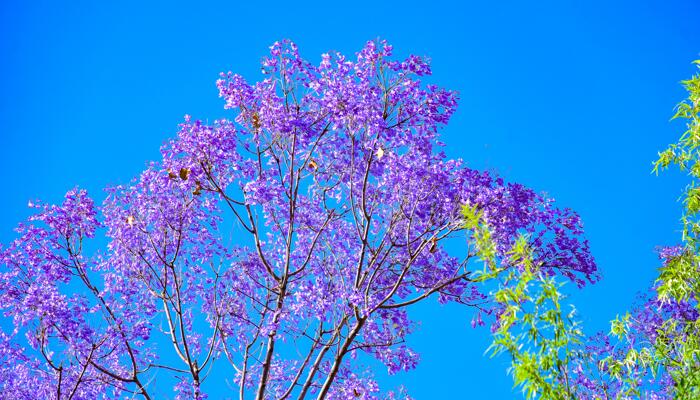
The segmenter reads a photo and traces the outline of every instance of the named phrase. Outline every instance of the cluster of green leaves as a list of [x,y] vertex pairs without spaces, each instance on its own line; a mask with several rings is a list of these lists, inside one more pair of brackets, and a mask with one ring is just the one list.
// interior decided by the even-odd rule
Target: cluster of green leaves
[[463,210],[467,228],[471,231],[478,252],[486,267],[476,275],[477,279],[484,283],[496,282],[497,288],[492,294],[499,310],[492,343],[487,351],[493,356],[505,353],[511,357],[510,373],[513,377],[515,385],[521,388],[527,399],[541,399],[564,400],[573,399],[573,388],[566,371],[573,346],[580,342],[583,334],[574,318],[575,309],[565,312],[562,305],[564,297],[559,290],[562,285],[552,276],[548,276],[537,263],[533,262],[533,255],[526,236],[520,236],[513,246],[506,260],[497,260],[488,225],[483,222],[481,214],[473,207],[465,206]]
[[[682,83],[688,93],[688,98],[679,104],[673,118],[686,121],[686,129],[679,141],[660,153],[654,169],[657,173],[673,165],[688,173],[691,181],[684,191],[682,198],[684,206],[682,219],[684,251],[667,261],[661,269],[657,282],[657,294],[659,299],[664,302],[692,303],[700,312],[700,226],[700,71]],[[675,397],[681,399],[700,399],[700,321],[679,321],[672,319],[665,322],[659,331],[659,339],[655,341],[654,348],[664,366],[667,367],[675,383]],[[700,70],[700,59],[693,62]]]

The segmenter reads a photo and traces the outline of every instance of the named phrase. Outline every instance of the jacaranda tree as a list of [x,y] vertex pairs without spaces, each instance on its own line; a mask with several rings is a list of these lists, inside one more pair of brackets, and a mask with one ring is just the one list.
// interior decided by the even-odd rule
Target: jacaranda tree
[[[374,357],[392,373],[414,368],[420,357],[405,343],[415,326],[406,308],[431,296],[504,318],[508,310],[489,294],[493,285],[482,283],[524,268],[511,255],[519,245],[544,276],[560,276],[581,286],[598,278],[578,216],[525,187],[464,166],[460,160],[449,160],[440,150],[438,129],[447,124],[457,105],[457,93],[420,82],[431,70],[425,59],[414,56],[395,62],[386,42],[369,42],[352,61],[340,54],[324,54],[318,66],[301,59],[293,42],[275,43],[262,63],[263,79],[253,85],[233,73],[222,74],[216,85],[232,117],[207,124],[186,115],[175,138],[162,147],[162,161],[154,162],[131,184],[109,188],[103,205],[97,208],[84,190],[72,189],[60,205],[30,204],[36,212],[0,254],[0,306],[10,328],[0,334],[0,391],[4,399],[168,398],[205,399],[208,386],[228,387],[229,397],[264,399],[303,399],[406,398],[404,391],[380,390],[367,361]],[[462,253],[449,254],[444,244],[453,237],[467,242]]]

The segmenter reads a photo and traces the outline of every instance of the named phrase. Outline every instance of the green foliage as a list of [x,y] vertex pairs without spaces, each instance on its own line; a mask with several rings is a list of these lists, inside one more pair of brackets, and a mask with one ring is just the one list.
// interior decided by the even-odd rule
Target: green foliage
[[660,269],[658,280],[657,292],[659,299],[665,302],[676,301],[689,301],[699,292],[698,281],[698,271],[697,269],[698,257],[691,252],[687,251],[679,256],[671,258]]
[[[657,282],[657,291],[659,299],[664,302],[689,302],[699,309],[700,289],[700,205],[700,73],[696,73],[693,77],[682,82],[688,93],[688,98],[678,105],[673,119],[681,119],[686,121],[686,129],[677,143],[670,145],[667,150],[660,153],[654,169],[656,173],[673,165],[688,173],[691,181],[683,193],[684,212],[682,218],[685,250],[679,255],[668,260],[661,269]],[[700,325],[698,321],[684,323],[674,320],[668,320],[659,331],[659,338],[655,343],[654,350],[664,365],[668,367],[674,380],[676,389],[676,399],[700,399]],[[700,59],[694,62],[700,69]]]
[[465,227],[472,232],[472,236],[473,242],[480,257],[488,269],[480,272],[480,279],[485,280],[497,276],[498,272],[496,269],[496,249],[495,244],[492,239],[490,231],[488,227],[483,221],[483,213],[474,206],[466,205],[462,209],[462,213],[464,217]]
[[525,236],[520,236],[509,253],[509,258],[496,269],[495,248],[488,226],[483,221],[477,210],[467,206],[463,211],[467,227],[475,238],[479,254],[487,267],[479,276],[482,281],[493,280],[498,282],[498,288],[491,294],[500,308],[496,330],[493,335],[493,341],[487,351],[493,356],[505,353],[511,357],[510,373],[513,377],[515,386],[520,387],[527,399],[540,399],[563,400],[574,399],[571,384],[568,379],[566,369],[573,345],[577,344],[583,335],[574,319],[575,310],[565,313],[562,309],[563,296],[560,291],[562,284],[542,271],[541,266],[534,263],[531,249]]
[[[659,157],[654,166],[654,172],[659,172],[668,168],[672,165],[676,165],[682,171],[686,171],[691,178],[691,182],[686,189],[683,195],[683,202],[685,207],[682,221],[684,225],[684,240],[696,250],[700,231],[698,223],[698,214],[700,210],[700,189],[698,185],[700,177],[700,73],[696,73],[692,78],[681,82],[688,93],[688,98],[679,104],[676,108],[676,112],[672,119],[686,120],[686,129],[677,143],[672,144],[664,151],[659,153]],[[700,59],[693,62],[700,68]]]

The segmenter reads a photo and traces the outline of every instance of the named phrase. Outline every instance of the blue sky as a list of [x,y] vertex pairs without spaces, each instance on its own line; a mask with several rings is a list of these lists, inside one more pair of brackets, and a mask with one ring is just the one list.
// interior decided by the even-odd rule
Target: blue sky
[[[288,37],[297,43],[303,56],[315,62],[324,51],[337,50],[352,56],[368,39],[387,38],[400,56],[412,53],[432,57],[434,74],[429,82],[461,92],[460,108],[443,134],[449,156],[465,158],[472,167],[488,169],[550,195],[581,214],[604,281],[572,296],[588,330],[607,329],[609,320],[626,309],[654,277],[658,263],[653,248],[679,240],[680,192],[685,182],[680,174],[651,175],[651,164],[657,152],[679,135],[684,125],[669,121],[674,105],[686,96],[678,83],[695,72],[690,62],[700,57],[700,3],[692,1],[632,1],[448,2],[436,0],[429,2],[251,2],[135,2],[1,2],[0,7],[0,175],[4,194],[0,198],[0,242],[10,241],[14,225],[28,215],[27,200],[59,201],[65,191],[78,184],[101,200],[104,185],[126,182],[142,170],[146,161],[159,158],[158,147],[173,134],[184,113],[206,120],[228,116],[214,86],[218,72],[232,70],[252,80],[259,79],[259,61],[273,41]],[[413,309],[423,328],[410,339],[424,358],[417,370],[385,380],[392,385],[402,382],[417,399],[512,399],[511,379],[503,374],[508,360],[483,357],[488,341],[487,330],[471,330],[468,310],[425,303]]]

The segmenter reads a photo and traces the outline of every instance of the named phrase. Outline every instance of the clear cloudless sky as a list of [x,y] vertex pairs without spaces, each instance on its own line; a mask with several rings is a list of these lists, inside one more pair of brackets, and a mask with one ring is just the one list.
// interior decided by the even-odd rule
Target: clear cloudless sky
[[[464,158],[473,168],[492,169],[508,179],[545,192],[582,215],[593,252],[604,275],[603,281],[572,296],[588,332],[608,329],[608,321],[631,306],[637,294],[652,282],[658,265],[654,248],[679,241],[680,192],[686,182],[680,173],[651,175],[651,163],[660,149],[677,138],[685,126],[669,120],[675,104],[686,96],[678,82],[695,72],[690,62],[700,57],[700,2],[690,0],[572,1],[376,1],[324,2],[230,1],[206,2],[152,1],[1,1],[0,5],[0,243],[13,239],[13,226],[28,215],[28,199],[56,202],[75,184],[87,189],[100,202],[106,185],[127,182],[144,168],[146,161],[159,159],[159,146],[175,133],[184,113],[202,119],[228,117],[214,85],[220,71],[235,71],[254,81],[260,78],[259,61],[274,41],[289,37],[297,43],[303,56],[317,63],[322,53],[335,49],[351,56],[368,40],[382,37],[394,45],[396,56],[414,54],[431,56],[434,74],[428,81],[461,92],[460,108],[442,136],[449,156]],[[409,341],[424,357],[416,371],[380,379],[386,386],[405,385],[416,399],[515,399],[505,358],[490,359],[482,354],[489,343],[488,329],[471,329],[469,310],[427,303],[412,309],[422,327]],[[210,392],[213,399],[226,397],[225,387]]]

